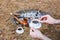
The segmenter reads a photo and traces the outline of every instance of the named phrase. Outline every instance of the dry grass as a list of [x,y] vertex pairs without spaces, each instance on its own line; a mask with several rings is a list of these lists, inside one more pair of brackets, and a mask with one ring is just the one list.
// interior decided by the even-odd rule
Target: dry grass
[[[25,27],[24,26],[25,31],[24,34],[20,35],[15,32],[16,27],[17,29],[16,25],[15,25],[10,21],[10,17],[11,17],[10,13],[16,11],[16,10],[29,9],[37,9],[48,12],[49,13],[55,18],[58,19],[60,19],[60,0],[0,0],[0,40],[34,40],[28,36],[29,34],[29,28]],[[60,40],[60,34],[59,36],[60,32],[60,25],[50,25],[46,24],[48,25],[43,25],[42,30],[43,34],[47,35],[49,37],[53,40]]]

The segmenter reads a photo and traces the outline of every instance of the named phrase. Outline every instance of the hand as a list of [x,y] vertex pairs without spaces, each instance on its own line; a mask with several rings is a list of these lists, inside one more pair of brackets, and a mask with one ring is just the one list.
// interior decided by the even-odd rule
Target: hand
[[30,28],[30,36],[33,38],[37,38],[41,40],[51,40],[51,39],[42,34],[39,30],[32,28]]
[[55,19],[49,15],[45,15],[43,16],[39,19],[41,23],[43,23],[54,24],[56,21],[56,19]]
[[38,30],[33,28],[30,28],[30,36],[33,38],[38,38],[39,39],[43,37],[42,33]]

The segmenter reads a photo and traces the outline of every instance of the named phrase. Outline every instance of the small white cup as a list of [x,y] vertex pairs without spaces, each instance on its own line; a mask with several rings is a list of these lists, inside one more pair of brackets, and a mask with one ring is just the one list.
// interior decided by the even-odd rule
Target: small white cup
[[[38,29],[42,26],[39,20],[37,19],[32,20],[29,24],[29,27],[32,27]],[[33,23],[33,21],[37,21],[39,23]]]
[[16,33],[20,34],[24,33],[24,29],[22,27],[18,27],[16,30]]

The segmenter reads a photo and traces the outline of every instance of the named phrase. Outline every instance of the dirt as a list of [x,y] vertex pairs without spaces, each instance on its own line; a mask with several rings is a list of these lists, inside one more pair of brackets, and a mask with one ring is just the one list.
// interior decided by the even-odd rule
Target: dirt
[[[51,16],[57,19],[60,19],[60,0],[0,0],[0,40],[33,40],[29,35],[29,28],[28,27],[24,27],[25,32],[22,34],[21,35],[16,33],[15,31],[17,27],[14,23],[13,25],[13,22],[10,20],[12,16],[9,14],[11,13],[18,10],[31,9],[36,9],[41,10],[47,12],[49,13],[47,14],[51,14]],[[60,32],[60,25],[55,25],[43,24],[42,29],[43,30],[41,30],[43,34],[47,36],[53,40],[60,40],[60,34],[59,36]]]

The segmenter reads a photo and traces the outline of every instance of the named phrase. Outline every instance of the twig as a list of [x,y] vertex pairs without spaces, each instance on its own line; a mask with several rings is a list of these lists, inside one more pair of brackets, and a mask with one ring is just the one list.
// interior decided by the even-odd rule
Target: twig
[[23,21],[19,19],[15,16],[13,17],[20,23],[24,25],[28,24],[27,23],[26,21]]

